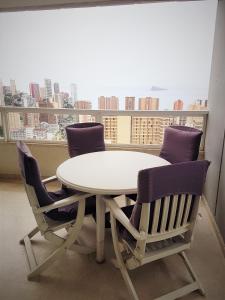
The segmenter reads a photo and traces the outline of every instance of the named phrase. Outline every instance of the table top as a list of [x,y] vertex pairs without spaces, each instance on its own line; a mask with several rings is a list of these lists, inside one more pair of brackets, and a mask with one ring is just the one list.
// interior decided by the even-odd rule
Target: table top
[[67,160],[58,167],[56,174],[59,180],[67,186],[85,192],[97,194],[112,195],[129,194],[137,192],[137,180],[138,172],[143,169],[157,167],[171,164],[169,162],[157,156],[140,152],[128,151],[103,151],[99,152],[94,152],[74,157]]

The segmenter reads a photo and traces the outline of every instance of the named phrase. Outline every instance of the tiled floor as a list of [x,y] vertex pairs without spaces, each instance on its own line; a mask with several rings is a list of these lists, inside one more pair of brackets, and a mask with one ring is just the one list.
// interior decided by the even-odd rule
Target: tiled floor
[[[100,265],[95,263],[95,255],[82,255],[69,251],[44,272],[37,281],[27,281],[26,276],[28,269],[24,248],[19,244],[19,240],[35,225],[34,219],[25,195],[24,189],[19,181],[0,181],[0,235],[1,239],[0,246],[0,300],[48,300],[55,299],[97,300],[130,299],[120,273],[111,263],[110,259],[114,257],[111,238],[109,229],[106,234],[106,262]],[[207,294],[205,298],[196,293],[190,294],[182,299],[189,300],[225,300],[225,261],[211,225],[208,220],[205,209],[201,207],[197,223],[192,249],[187,253],[194,267]],[[168,292],[190,280],[179,257],[175,256],[146,265],[131,272],[131,276],[135,284],[140,299],[149,300]],[[34,243],[35,251],[41,258],[51,250],[49,243],[37,236]],[[83,233],[88,243],[92,244],[95,240],[95,225],[91,220],[87,220]]]

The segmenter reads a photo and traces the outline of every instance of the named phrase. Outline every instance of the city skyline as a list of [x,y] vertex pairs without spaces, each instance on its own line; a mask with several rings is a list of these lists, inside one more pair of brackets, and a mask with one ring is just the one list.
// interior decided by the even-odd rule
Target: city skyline
[[[123,100],[127,96],[144,97],[148,96],[160,98],[160,109],[167,109],[172,106],[172,100],[182,98],[185,103],[191,103],[196,99],[207,99],[215,19],[216,1],[208,0],[183,3],[166,3],[162,5],[159,3],[112,7],[97,7],[93,8],[27,12],[2,13],[0,17],[1,54],[0,59],[0,78],[7,81],[12,78],[16,80],[19,90],[27,91],[29,82],[42,82],[43,78],[51,78],[53,82],[59,82],[62,90],[66,92],[71,92],[70,83],[75,83],[78,87],[78,99],[87,99],[97,106],[98,97],[102,95],[109,96],[113,95]],[[157,91],[151,87],[160,87]]]
[[[160,98],[157,96],[161,93],[165,93],[169,90],[161,88],[160,87],[152,86],[148,95],[138,97],[134,96],[125,96],[121,97],[113,96],[98,96],[95,103],[89,99],[79,99],[77,96],[77,90],[78,86],[74,83],[70,83],[70,93],[60,90],[60,82],[54,82],[50,79],[44,79],[42,84],[35,82],[30,82],[28,86],[29,86],[29,91],[21,91],[17,89],[16,81],[14,79],[10,79],[7,86],[0,78],[0,105],[3,104],[4,106],[4,96],[8,93],[14,96],[17,94],[21,93],[25,96],[26,94],[32,97],[37,103],[43,99],[47,99],[51,102],[63,102],[57,107],[64,107],[63,103],[65,99],[69,100],[73,108],[80,109],[85,109],[85,104],[80,104],[87,101],[88,105],[87,109],[109,109],[110,105],[105,103],[114,101],[114,105],[110,108],[113,110],[127,110],[129,106],[130,110],[148,110],[148,106],[151,107],[150,110],[161,110],[160,103],[161,105]],[[176,101],[182,101],[182,109],[188,110],[191,105],[198,100],[207,100],[207,97],[201,97],[197,96],[189,99],[189,101],[181,100],[179,96],[175,96],[170,99],[171,103],[171,107],[164,108],[164,110],[175,110],[174,106]],[[142,105],[141,101],[146,99],[150,99],[147,101],[156,101],[154,105],[148,104]],[[133,102],[132,105],[127,106],[127,102],[128,100]],[[25,106],[29,106],[27,101]],[[101,105],[101,103],[101,97],[103,101]],[[153,98],[152,95],[156,95]]]
[[[92,104],[89,100],[77,100],[77,84],[71,84],[71,94],[60,91],[60,86],[58,82],[52,83],[51,79],[44,79],[44,86],[41,86],[37,83],[31,82],[29,85],[30,94],[18,91],[15,80],[11,79],[9,86],[4,86],[0,80],[0,104],[9,106],[30,107],[36,108],[36,111],[30,112],[25,111],[11,112],[7,113],[9,134],[12,140],[24,139],[31,140],[65,140],[65,127],[76,122],[96,122],[96,116],[94,112],[88,111],[88,114],[84,112],[76,114],[76,110],[92,110]],[[114,111],[115,114],[110,116],[105,112],[101,120],[104,127],[104,135],[106,143],[121,144],[160,144],[162,141],[165,127],[174,124],[195,127],[202,130],[203,124],[203,118],[196,116],[166,116],[168,117],[147,115],[139,116],[132,116],[132,113],[135,109],[136,98],[129,96],[125,97],[125,112],[127,109],[127,115],[119,115],[119,98],[115,96],[100,96],[98,99],[98,109],[107,111],[108,110]],[[146,96],[137,99],[138,111],[159,111],[160,98]],[[192,111],[201,110],[207,110],[208,100],[198,99],[188,107]],[[69,108],[74,111],[74,115],[61,112],[40,111],[38,108],[55,108]],[[173,105],[173,110],[183,111],[184,101],[178,98]],[[151,90],[160,90],[160,88],[155,87]],[[0,125],[1,133],[3,131]]]

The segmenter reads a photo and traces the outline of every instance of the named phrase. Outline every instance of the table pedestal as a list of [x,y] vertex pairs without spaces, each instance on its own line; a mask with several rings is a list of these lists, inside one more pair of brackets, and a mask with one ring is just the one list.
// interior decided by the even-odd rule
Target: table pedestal
[[105,259],[104,254],[104,249],[105,229],[105,219],[106,205],[102,195],[96,195],[96,223],[97,229],[96,227],[97,233],[97,237],[96,235],[97,241],[96,258],[96,262],[101,263],[103,263]]

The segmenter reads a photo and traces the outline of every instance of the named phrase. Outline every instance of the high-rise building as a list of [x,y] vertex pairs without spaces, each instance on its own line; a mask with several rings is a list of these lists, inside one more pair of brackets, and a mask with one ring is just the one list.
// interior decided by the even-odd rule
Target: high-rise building
[[173,110],[183,110],[183,104],[184,104],[182,100],[180,99],[179,99],[175,101],[173,106]]
[[[74,106],[74,108],[79,110],[80,109],[85,109],[83,110],[87,109],[87,110],[92,108],[92,103],[88,101],[82,100],[78,101],[75,101]],[[79,121],[80,123],[87,122],[94,122],[95,120],[95,118],[91,115],[84,115],[79,114]]]
[[119,101],[118,97],[114,96],[109,97],[101,96],[98,99],[98,108],[104,110],[119,110]]
[[207,110],[208,100],[203,100],[197,99],[199,100],[196,100],[194,104],[189,105],[189,110]]
[[147,97],[141,97],[143,98],[139,98],[139,110],[158,110],[159,108],[159,98]]
[[36,101],[40,101],[40,93],[39,84],[35,83],[30,83],[29,85],[30,93],[31,97],[35,99]]
[[16,89],[16,85],[15,80],[10,79],[10,90],[13,96],[14,95],[17,93]]
[[76,102],[77,100],[77,85],[74,83],[73,82],[70,86],[71,90],[71,97],[74,103],[75,100]]
[[9,131],[16,129],[18,129],[22,128],[22,124],[21,119],[22,119],[20,113],[14,112],[10,113],[8,113],[8,121]]
[[132,120],[131,139],[131,143],[134,144],[154,144],[158,145],[162,143],[163,139],[164,132],[164,128],[172,124],[173,124],[173,120],[171,118],[165,117],[164,118],[160,117],[133,117]]
[[104,129],[104,138],[106,143],[110,143],[115,144],[117,143],[117,137],[118,127],[117,129],[118,121],[118,117],[114,116],[103,116],[102,121],[103,121]]
[[59,94],[60,92],[59,83],[55,82],[54,85],[54,94]]
[[91,115],[79,115],[79,123],[90,122],[95,122],[95,117]]
[[12,93],[11,92],[10,86],[3,86],[3,93],[4,95]]
[[48,98],[47,97],[46,87],[40,87],[39,91],[40,89],[40,96],[41,100]]
[[45,79],[44,82],[45,82],[46,94],[46,98],[48,98],[48,99],[52,97],[52,86],[51,79]]
[[24,107],[37,107],[36,104],[37,103],[35,98],[34,98],[30,95],[26,94],[28,93],[24,93],[21,95],[21,99]]
[[[202,130],[203,126],[203,117],[199,117],[195,116],[193,117],[187,117],[187,121],[186,125],[188,126],[198,128],[196,129]],[[198,99],[194,104],[189,105],[188,109],[191,110],[207,110],[207,106],[208,102],[207,100],[202,100]]]
[[200,107],[202,109],[207,109],[208,105],[208,100],[203,100],[200,99],[196,100],[196,101],[195,105]]
[[92,103],[88,101],[84,100],[78,100],[80,101],[75,101],[74,105],[75,109],[82,109],[80,110],[85,109],[92,109]]
[[39,113],[24,113],[24,116],[23,121],[24,127],[28,127],[33,128],[39,125]]
[[125,110],[135,110],[135,97],[127,97],[129,96],[125,97]]
[[62,108],[64,107],[63,104],[64,104],[63,93],[57,93],[59,94],[54,94],[53,98],[53,102],[57,103],[58,108]]
[[[40,117],[39,115],[40,124],[41,122],[45,122],[49,124],[56,124],[57,122],[57,118],[55,114],[51,113],[40,113]],[[54,108],[53,102],[52,104],[50,101],[40,101],[39,103],[39,107],[42,108],[42,107],[49,108]]]
[[[122,128],[126,130],[127,126],[125,125],[130,124],[129,121],[123,119],[123,117],[115,116],[104,116],[103,118],[104,132],[104,136],[106,143],[110,143],[114,144],[119,142],[121,143],[128,138],[129,140],[130,135],[128,131],[127,136],[126,135],[122,129]],[[101,96],[98,99],[98,108],[104,110],[119,110],[119,101],[118,97],[114,96],[109,97]]]

